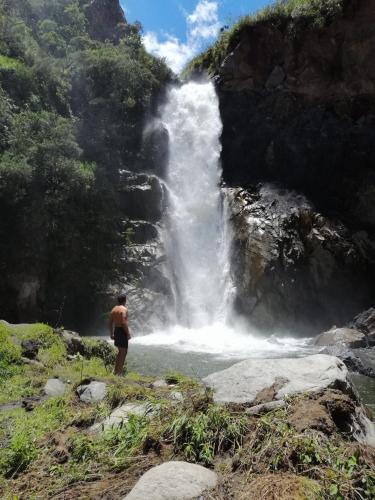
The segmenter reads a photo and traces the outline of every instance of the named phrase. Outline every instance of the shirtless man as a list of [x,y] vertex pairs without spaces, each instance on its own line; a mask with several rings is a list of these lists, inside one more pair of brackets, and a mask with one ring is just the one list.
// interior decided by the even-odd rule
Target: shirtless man
[[118,349],[118,354],[116,360],[114,372],[115,375],[122,375],[125,362],[128,350],[128,342],[131,337],[128,326],[128,310],[126,306],[127,295],[123,294],[118,297],[118,305],[112,309],[110,317],[109,326],[111,339],[114,339],[114,344]]

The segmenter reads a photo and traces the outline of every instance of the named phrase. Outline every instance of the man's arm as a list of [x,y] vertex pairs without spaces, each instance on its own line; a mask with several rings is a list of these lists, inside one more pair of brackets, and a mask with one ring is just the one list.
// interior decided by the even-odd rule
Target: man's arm
[[110,314],[109,325],[110,338],[113,339],[114,339],[113,322],[112,314]]
[[127,308],[125,308],[122,315],[123,321],[123,327],[128,339],[128,341],[131,337],[128,325],[128,312]]

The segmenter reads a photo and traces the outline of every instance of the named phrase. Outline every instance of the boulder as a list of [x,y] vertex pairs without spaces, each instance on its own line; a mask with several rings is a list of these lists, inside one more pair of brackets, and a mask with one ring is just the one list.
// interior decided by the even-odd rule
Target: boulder
[[[236,287],[235,306],[240,314],[250,319],[252,325],[269,333],[283,330],[297,332],[302,336],[312,336],[333,324],[344,324],[367,301],[371,286],[367,272],[366,260],[370,258],[370,253],[360,249],[350,232],[341,222],[322,216],[305,196],[267,183],[241,188],[225,188],[224,192],[229,204],[233,233],[231,270]],[[271,143],[268,148],[268,160],[272,160],[274,147]],[[353,289],[359,290],[353,295]]]
[[107,393],[107,388],[106,383],[102,382],[94,381],[86,385],[82,385],[78,387],[76,391],[81,401],[88,403],[98,402],[102,401],[105,397]]
[[149,405],[145,403],[128,403],[121,406],[116,409],[103,421],[95,424],[89,429],[93,432],[105,431],[112,428],[121,427],[127,424],[131,415],[144,416],[149,416],[154,412],[154,408]]
[[375,426],[369,419],[348,377],[348,371],[342,361],[335,357],[321,354],[296,359],[248,360],[238,363],[227,369],[213,374],[205,378],[204,382],[214,390],[214,400],[218,403],[230,403],[260,405],[257,409],[262,410],[263,404],[281,400],[286,396],[297,394],[304,394],[310,397],[310,403],[306,403],[304,409],[298,405],[291,423],[298,428],[307,427],[322,429],[332,433],[335,427],[340,431],[351,436],[359,442],[375,446]]
[[120,190],[120,207],[123,214],[133,220],[140,220],[152,222],[156,222],[161,219],[163,211],[164,190],[160,181],[156,176],[143,174],[136,174],[125,171],[121,171]]
[[37,341],[33,340],[25,340],[21,342],[22,354],[22,356],[29,359],[30,360],[35,360],[38,354],[39,348],[41,347],[41,343]]
[[45,385],[44,390],[44,391],[47,396],[54,397],[60,397],[64,395],[66,388],[65,384],[60,380],[55,378],[56,379],[49,379]]
[[369,345],[375,345],[375,308],[371,308],[356,316],[349,326],[365,334]]
[[74,355],[79,354],[83,355],[85,350],[84,346],[83,341],[79,334],[75,332],[65,330],[61,330],[57,332],[59,332],[67,350],[67,355]]
[[316,337],[314,341],[314,345],[319,346],[332,346],[342,344],[351,348],[366,347],[366,336],[361,332],[357,330],[348,328],[338,328],[334,327],[328,331],[324,332]]
[[336,344],[338,345],[328,346],[323,349],[320,353],[338,357],[338,358],[342,360],[350,372],[355,372],[370,377],[375,378],[375,349],[357,349],[353,350],[343,344]]
[[152,387],[155,388],[167,388],[169,387],[166,381],[164,380],[156,380],[156,381],[152,383]]
[[145,473],[132,490],[125,498],[127,500],[143,500],[147,499],[158,500],[183,500],[196,499],[206,491],[212,490],[216,487],[218,480],[216,473],[198,465],[178,461],[174,462],[167,462],[151,469]]
[[[348,371],[343,362],[335,357],[322,354],[318,354],[302,358],[290,359],[251,359],[238,363],[227,369],[210,375],[204,379],[204,383],[214,390],[214,400],[218,403],[253,403],[257,404],[282,399],[287,395],[321,390],[327,388],[340,388],[350,392],[351,386],[348,377]],[[261,401],[260,394],[271,393],[271,398],[264,397]]]

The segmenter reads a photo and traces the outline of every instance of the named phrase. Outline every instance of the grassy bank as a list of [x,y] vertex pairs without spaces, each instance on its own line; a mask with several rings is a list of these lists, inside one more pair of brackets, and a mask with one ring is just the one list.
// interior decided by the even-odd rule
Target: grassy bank
[[[290,416],[308,400],[308,396],[289,399],[285,408],[260,416],[250,416],[241,405],[220,406],[214,403],[210,392],[197,381],[175,374],[166,374],[164,384],[153,384],[153,378],[130,374],[123,378],[115,378],[111,373],[107,354],[102,360],[100,348],[91,341],[87,352],[91,356],[94,350],[99,356],[89,358],[81,355],[69,357],[61,334],[44,325],[21,326],[13,327],[2,324],[0,328],[1,346],[0,350],[2,403],[40,396],[47,378],[58,377],[66,383],[67,389],[64,396],[35,402],[31,408],[9,408],[0,410],[0,494],[2,498],[97,498],[102,495],[108,498],[122,498],[132,487],[140,475],[152,466],[171,459],[179,459],[198,463],[217,470],[221,483],[209,498],[222,499],[281,498],[290,499],[317,498],[347,499],[373,498],[375,494],[374,449],[354,443],[338,431],[328,435],[314,429],[298,432],[290,421]],[[126,425],[94,433],[90,429],[93,424],[101,422],[123,403],[143,404],[152,410],[152,415],[132,415]],[[74,390],[87,377],[107,382],[107,395],[103,401],[89,404],[81,401]],[[22,343],[24,339],[42,342],[34,364],[26,364],[22,358]],[[279,496],[269,496],[271,491]]]

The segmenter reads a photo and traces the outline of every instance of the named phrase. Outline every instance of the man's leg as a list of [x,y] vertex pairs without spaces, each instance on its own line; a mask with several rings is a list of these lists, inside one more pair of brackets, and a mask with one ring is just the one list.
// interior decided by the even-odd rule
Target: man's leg
[[127,349],[125,348],[118,348],[119,351],[117,356],[115,368],[115,375],[121,375],[123,372],[124,364],[126,359],[127,353]]

